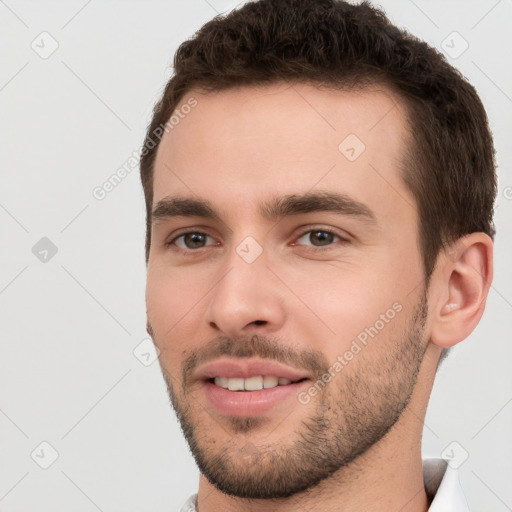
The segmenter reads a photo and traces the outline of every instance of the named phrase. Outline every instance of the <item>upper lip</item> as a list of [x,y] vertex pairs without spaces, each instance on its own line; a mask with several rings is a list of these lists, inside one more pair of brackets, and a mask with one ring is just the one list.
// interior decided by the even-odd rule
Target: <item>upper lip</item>
[[307,373],[289,367],[277,362],[271,361],[252,359],[227,359],[223,358],[207,363],[199,367],[195,374],[196,378],[203,380],[208,380],[216,377],[237,378],[247,378],[257,376],[274,376],[280,378],[286,378],[293,381],[309,378]]

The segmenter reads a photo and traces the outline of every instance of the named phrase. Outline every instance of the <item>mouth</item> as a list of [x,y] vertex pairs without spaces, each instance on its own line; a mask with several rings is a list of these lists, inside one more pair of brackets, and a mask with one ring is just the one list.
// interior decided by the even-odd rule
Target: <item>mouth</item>
[[245,378],[237,377],[231,378],[223,376],[219,376],[207,380],[209,382],[219,387],[233,391],[257,391],[265,389],[271,389],[280,386],[286,386],[292,384],[299,383],[309,379],[305,377],[297,380],[293,380],[283,377],[279,377],[272,375],[266,375],[264,376],[256,376]]
[[[311,377],[306,373],[273,361],[250,359],[221,359],[207,364],[199,368],[195,375],[196,379],[202,383],[202,389],[208,406],[221,415],[234,417],[256,417],[276,412],[286,407],[293,406],[293,399],[297,397],[299,391],[311,381]],[[299,404],[296,399],[295,407]]]

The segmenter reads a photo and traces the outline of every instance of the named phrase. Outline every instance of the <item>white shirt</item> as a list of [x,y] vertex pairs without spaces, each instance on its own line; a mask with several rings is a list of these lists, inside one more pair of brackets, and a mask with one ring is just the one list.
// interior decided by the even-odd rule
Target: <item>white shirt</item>
[[[427,512],[470,512],[459,481],[458,471],[450,466],[444,459],[423,459],[423,466],[424,483],[428,498],[433,500]],[[196,507],[197,494],[193,494],[186,502],[180,510],[180,512],[197,512]]]

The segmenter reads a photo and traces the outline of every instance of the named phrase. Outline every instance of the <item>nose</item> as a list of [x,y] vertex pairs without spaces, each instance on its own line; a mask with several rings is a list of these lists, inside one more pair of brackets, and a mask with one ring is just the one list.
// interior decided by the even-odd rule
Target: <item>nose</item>
[[248,263],[234,249],[232,254],[227,262],[222,275],[209,296],[210,301],[207,310],[207,319],[209,326],[215,330],[217,335],[223,335],[231,337],[256,334],[269,334],[274,333],[282,327],[285,320],[284,299],[282,286],[273,271],[269,270],[265,250],[255,261]]

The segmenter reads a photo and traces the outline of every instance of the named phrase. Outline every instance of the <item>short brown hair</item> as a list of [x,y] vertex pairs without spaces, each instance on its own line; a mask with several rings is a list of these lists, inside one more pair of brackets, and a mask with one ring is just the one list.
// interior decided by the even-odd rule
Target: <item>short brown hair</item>
[[[151,240],[151,212],[153,196],[153,170],[158,144],[153,142],[152,134],[167,122],[186,93],[195,88],[208,92],[250,85],[263,85],[277,82],[308,83],[340,89],[360,89],[372,84],[383,85],[405,100],[413,143],[403,161],[402,178],[417,202],[420,240],[425,276],[428,281],[440,251],[444,246],[471,232],[483,232],[494,238],[493,212],[497,186],[493,142],[484,108],[474,88],[440,53],[415,37],[391,24],[383,12],[365,2],[355,5],[339,0],[261,0],[248,3],[224,16],[217,16],[201,28],[193,37],[180,45],[174,59],[174,72],[154,110],[153,118],[148,129],[141,158],[141,175],[147,207],[146,262],[149,256]],[[147,150],[150,140],[153,147]]]

